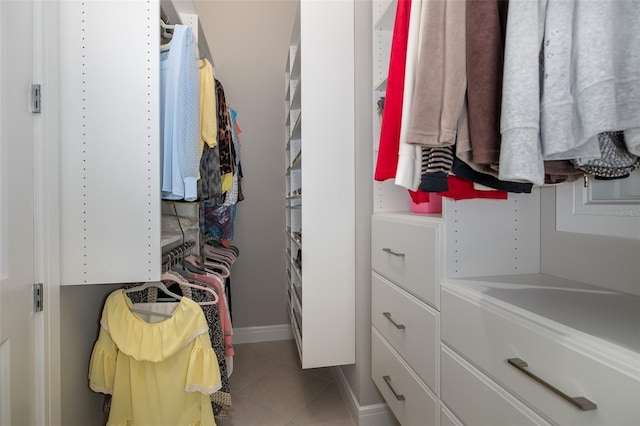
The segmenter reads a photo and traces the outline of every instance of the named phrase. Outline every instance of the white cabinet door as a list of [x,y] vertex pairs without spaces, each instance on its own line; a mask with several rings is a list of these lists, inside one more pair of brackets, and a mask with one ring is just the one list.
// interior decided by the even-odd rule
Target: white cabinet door
[[0,244],[0,425],[36,425],[35,356],[35,317],[32,292],[35,271],[34,260],[34,144],[33,119],[29,107],[29,100],[33,71],[33,5],[31,1],[0,1]]

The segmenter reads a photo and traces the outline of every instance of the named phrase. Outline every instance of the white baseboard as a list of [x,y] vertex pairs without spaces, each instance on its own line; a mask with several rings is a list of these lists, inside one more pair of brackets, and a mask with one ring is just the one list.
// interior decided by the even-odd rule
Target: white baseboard
[[342,397],[346,403],[352,418],[357,426],[390,426],[399,424],[386,403],[381,403],[361,406],[359,402],[344,375],[342,371],[339,367],[332,367],[331,370]]
[[233,327],[233,343],[235,344],[263,342],[281,340],[289,340],[294,339],[291,324],[277,324],[279,325],[262,326],[238,328]]

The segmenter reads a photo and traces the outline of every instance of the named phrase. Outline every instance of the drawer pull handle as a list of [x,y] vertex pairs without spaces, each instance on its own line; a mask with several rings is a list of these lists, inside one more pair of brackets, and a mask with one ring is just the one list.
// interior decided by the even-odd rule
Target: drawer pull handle
[[390,312],[383,312],[383,315],[398,329],[405,329],[406,327],[405,325],[396,323],[391,317],[391,316]]
[[405,400],[405,396],[401,394],[398,394],[394,389],[391,384],[391,380],[390,376],[385,375],[383,378],[386,383],[396,398],[396,399],[400,401],[404,401]]
[[383,248],[382,250],[387,253],[396,256],[401,257],[405,257],[405,255],[404,253],[394,252],[392,249],[388,248]]
[[571,397],[537,376],[526,369],[528,367],[528,363],[519,358],[510,358],[506,360],[511,365],[547,388],[583,411],[595,410],[598,406],[596,404],[584,397]]

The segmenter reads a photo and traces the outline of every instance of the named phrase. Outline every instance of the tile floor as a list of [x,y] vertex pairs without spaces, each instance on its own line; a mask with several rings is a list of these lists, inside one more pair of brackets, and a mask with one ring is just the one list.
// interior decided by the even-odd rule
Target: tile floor
[[235,345],[234,370],[230,380],[232,407],[228,418],[217,421],[217,426],[355,426],[346,405],[342,399],[329,368],[302,370],[294,340],[278,341]]

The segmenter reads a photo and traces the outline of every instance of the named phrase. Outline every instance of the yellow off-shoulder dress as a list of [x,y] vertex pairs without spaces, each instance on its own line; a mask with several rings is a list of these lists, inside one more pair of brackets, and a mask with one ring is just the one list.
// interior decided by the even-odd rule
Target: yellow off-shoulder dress
[[108,296],[102,314],[98,339],[94,346],[89,367],[89,386],[94,391],[113,395],[107,426],[216,426],[209,395],[221,388],[221,379],[217,361],[208,333],[208,326],[200,306],[185,296],[179,301],[170,317],[155,323],[147,322],[129,310],[132,303],[122,290],[117,290]]

